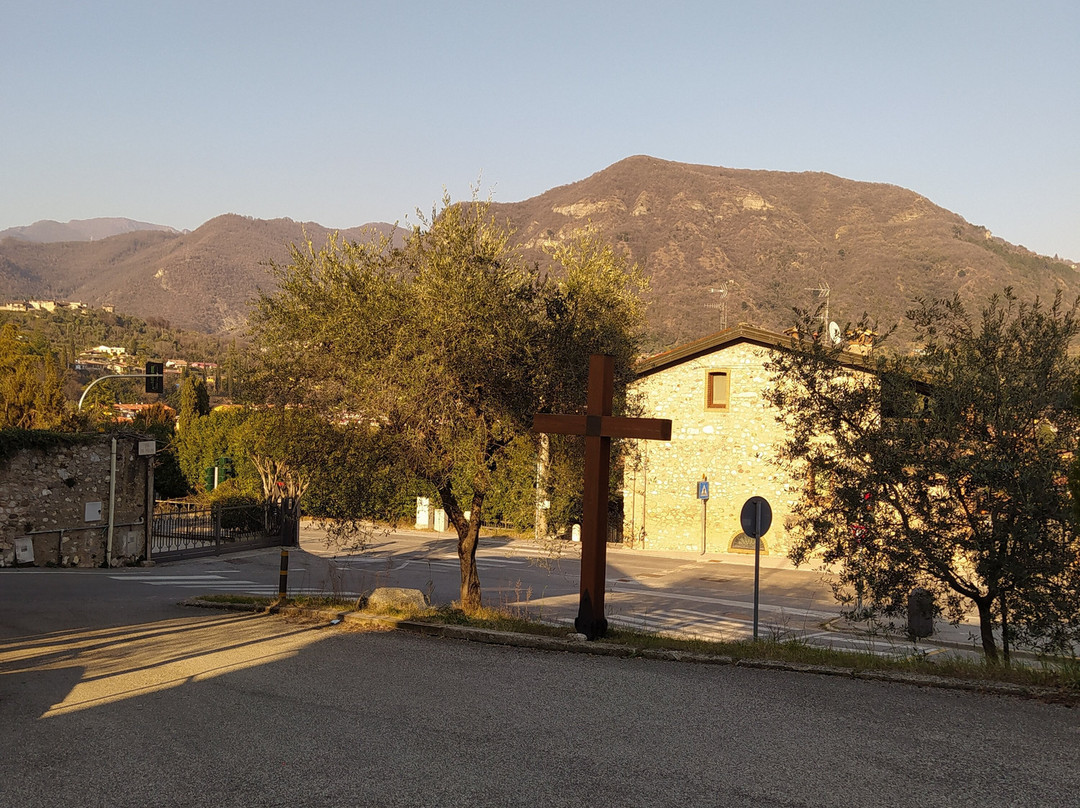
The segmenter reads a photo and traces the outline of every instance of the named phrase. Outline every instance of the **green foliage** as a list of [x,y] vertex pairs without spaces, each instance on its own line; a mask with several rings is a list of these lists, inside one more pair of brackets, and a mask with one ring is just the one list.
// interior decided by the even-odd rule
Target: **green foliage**
[[987,239],[983,237],[971,237],[963,240],[976,245],[1002,258],[1011,269],[1016,270],[1031,278],[1054,276],[1075,276],[1075,272],[1069,264],[1062,261],[1032,253],[1022,248],[1017,248],[994,239]]
[[[247,508],[264,505],[264,501],[262,497],[243,489],[237,482],[236,478],[230,478],[211,491],[206,493],[205,501],[210,504],[226,508]],[[236,525],[226,525],[235,527]]]
[[[471,609],[481,604],[474,550],[491,496],[499,485],[510,495],[503,470],[528,454],[517,441],[528,434],[534,413],[574,408],[583,405],[589,353],[601,351],[615,354],[618,390],[623,391],[640,333],[639,281],[613,253],[593,237],[583,237],[554,255],[562,270],[561,283],[525,263],[510,245],[508,232],[493,221],[488,203],[452,205],[447,197],[442,209],[417,226],[399,249],[380,237],[361,244],[332,238],[318,251],[311,243],[293,249],[290,266],[278,267],[279,292],[261,297],[251,322],[263,352],[266,392],[279,401],[305,404],[321,412],[345,412],[378,430],[387,440],[387,449],[413,475],[434,490],[458,534],[462,571],[462,604]],[[505,510],[520,510],[509,498]]]
[[311,472],[311,484],[304,501],[304,513],[316,518],[341,523],[361,518],[394,524],[414,516],[416,496],[431,496],[433,491],[401,464],[394,450],[394,442],[381,430],[359,425],[337,426],[324,423],[317,445],[309,447],[318,454],[309,465]]
[[201,491],[206,490],[205,477],[207,469],[213,468],[220,458],[230,458],[237,475],[236,488],[249,496],[261,496],[258,474],[245,451],[250,442],[249,430],[246,426],[247,414],[242,408],[218,410],[201,415],[190,410],[179,418],[174,439],[180,469],[191,490]]
[[78,433],[63,433],[44,430],[28,430],[11,427],[1,427],[0,432],[0,461],[5,461],[15,456],[18,452],[29,449],[38,449],[47,451],[58,446],[66,446],[83,444],[94,441],[96,436]]
[[193,418],[208,415],[210,411],[209,394],[204,380],[196,376],[188,375],[183,378],[181,385],[178,419],[182,425]]
[[188,494],[189,487],[180,468],[175,441],[175,420],[172,414],[163,403],[158,402],[136,415],[130,427],[131,431],[153,437],[158,445],[155,459],[154,482],[155,495],[158,500],[182,498]]
[[536,513],[536,476],[537,456],[532,436],[520,435],[514,439],[507,448],[504,461],[495,468],[491,477],[491,487],[487,499],[487,510],[490,521],[506,525],[517,531],[532,530]]
[[[415,504],[415,495],[430,495],[430,489],[421,489],[397,460],[385,433],[361,424],[335,424],[307,409],[228,407],[186,420],[175,437],[179,464],[192,490],[206,490],[205,473],[222,458],[227,458],[236,476],[228,480],[227,492],[261,501],[288,495],[300,500],[305,514],[339,524],[355,520],[359,512],[370,519],[394,522],[408,515]],[[260,472],[259,463],[272,462],[275,475],[267,480]],[[211,494],[224,497],[221,486]],[[351,525],[344,524],[344,532],[352,534]]]
[[1,319],[16,324],[22,332],[40,341],[56,354],[61,367],[70,369],[74,367],[76,357],[81,352],[101,344],[123,346],[136,360],[164,358],[214,362],[225,365],[232,353],[235,359],[237,348],[236,339],[227,340],[219,336],[174,328],[167,320],[156,317],[145,319],[91,308],[75,310],[59,308],[54,311],[0,312]]
[[64,392],[64,376],[48,346],[40,341],[27,340],[14,323],[5,323],[0,329],[0,428],[13,427],[28,429],[56,429],[71,428],[73,421]]
[[[794,351],[775,353],[772,366],[776,379],[770,398],[781,409],[791,435],[781,455],[784,462],[806,464],[807,481],[796,510],[798,540],[792,556],[801,563],[814,551],[841,570],[837,589],[848,598],[861,593],[869,610],[902,614],[908,592],[918,585],[932,590],[954,620],[973,607],[979,611],[983,649],[990,660],[997,660],[999,636],[1008,662],[1010,644],[1020,641],[1048,649],[1065,648],[1080,635],[1080,542],[1065,479],[1080,422],[1070,400],[1080,375],[1069,348],[1079,329],[1076,307],[1019,302],[1007,291],[990,299],[978,316],[971,316],[958,300],[922,301],[908,314],[922,345],[913,356],[874,356],[862,372],[845,362],[838,349],[805,336]],[[805,316],[800,333],[810,334],[813,317]]]

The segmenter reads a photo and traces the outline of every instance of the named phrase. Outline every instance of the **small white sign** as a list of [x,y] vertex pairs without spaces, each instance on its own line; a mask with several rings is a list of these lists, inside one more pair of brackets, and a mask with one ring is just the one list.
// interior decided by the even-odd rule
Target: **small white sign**
[[84,512],[84,522],[91,522],[100,521],[102,517],[102,502],[98,501],[94,502],[89,502],[85,503]]
[[141,456],[154,455],[156,451],[156,441],[154,440],[138,441],[138,455]]
[[32,538],[28,536],[15,537],[15,555],[17,564],[34,564],[34,551]]

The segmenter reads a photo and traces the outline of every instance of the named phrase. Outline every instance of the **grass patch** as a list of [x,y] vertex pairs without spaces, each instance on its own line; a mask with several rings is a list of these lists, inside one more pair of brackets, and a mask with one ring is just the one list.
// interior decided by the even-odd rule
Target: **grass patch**
[[256,607],[267,607],[273,604],[275,600],[269,597],[249,595],[221,594],[210,594],[206,595],[201,595],[196,599],[209,603],[216,603],[226,605],[244,605]]
[[324,609],[330,609],[342,611],[352,611],[356,609],[356,599],[344,599],[339,597],[306,595],[298,595],[286,599],[282,605],[287,605],[299,608]]
[[[993,665],[946,652],[928,655],[915,651],[905,656],[881,656],[866,652],[838,650],[810,644],[798,638],[767,637],[756,641],[749,639],[718,641],[653,633],[638,630],[612,627],[598,644],[621,645],[639,649],[665,650],[742,660],[757,660],[845,669],[857,673],[886,672],[948,678],[969,682],[992,682],[1059,691],[1064,702],[1080,703],[1080,660],[1060,659],[1041,661],[1014,661],[1011,666]],[[568,626],[536,622],[502,609],[483,608],[478,614],[467,614],[456,608],[431,609],[415,618],[424,622],[449,624],[546,636],[565,637],[572,631]]]
[[459,625],[497,631],[512,632],[542,636],[565,637],[570,633],[568,627],[532,621],[506,610],[484,607],[477,612],[468,614],[458,608],[450,606],[430,609],[425,613],[416,617],[417,621],[438,624]]
[[231,594],[208,594],[199,596],[198,600],[208,603],[227,605],[237,605],[250,606],[254,608],[267,608],[274,605],[286,606],[303,609],[308,609],[348,611],[355,610],[356,604],[355,599],[345,599],[323,596],[301,595],[288,598],[284,601],[279,601],[277,597]]
[[1072,701],[1080,701],[1080,659],[1051,659],[1034,661],[1014,661],[1010,666],[994,665],[947,652],[929,655],[913,651],[910,655],[882,656],[866,652],[838,650],[810,644],[798,638],[766,638],[756,641],[749,639],[722,642],[691,638],[682,638],[624,629],[614,629],[601,642],[618,643],[635,647],[671,650],[728,657],[737,660],[764,660],[806,665],[848,669],[860,673],[875,671],[942,677],[971,682],[991,682],[1057,690],[1069,695]]

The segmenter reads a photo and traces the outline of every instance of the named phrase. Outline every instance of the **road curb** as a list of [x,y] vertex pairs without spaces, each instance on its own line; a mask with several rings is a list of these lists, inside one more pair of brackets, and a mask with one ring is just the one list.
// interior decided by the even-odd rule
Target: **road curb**
[[1038,688],[1008,683],[961,680],[925,674],[912,674],[878,671],[860,671],[856,669],[768,660],[749,659],[665,649],[645,649],[619,644],[590,642],[568,638],[542,636],[403,620],[396,625],[400,629],[431,636],[529,648],[625,658],[635,658],[684,663],[719,665],[771,671],[812,674],[1006,696],[1052,700],[1060,700],[1068,695],[1051,688]]
[[770,671],[807,674],[1028,699],[1073,705],[1078,702],[1077,696],[1058,689],[999,682],[955,679],[950,677],[885,671],[866,671],[849,668],[707,654],[667,649],[651,649],[604,642],[589,642],[571,635],[564,637],[526,634],[448,624],[420,622],[409,618],[366,614],[351,611],[321,610],[288,606],[220,603],[195,598],[182,601],[183,605],[286,616],[324,619],[328,622],[350,623],[375,626],[431,637],[539,650],[669,662],[727,666]]

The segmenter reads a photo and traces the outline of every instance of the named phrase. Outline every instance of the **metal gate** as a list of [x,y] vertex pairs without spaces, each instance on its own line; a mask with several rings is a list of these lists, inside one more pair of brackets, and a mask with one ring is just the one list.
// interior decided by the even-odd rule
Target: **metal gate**
[[290,500],[262,504],[231,506],[208,506],[197,503],[170,501],[156,502],[151,536],[150,559],[158,561],[213,555],[263,547],[297,544],[298,521],[295,507]]

